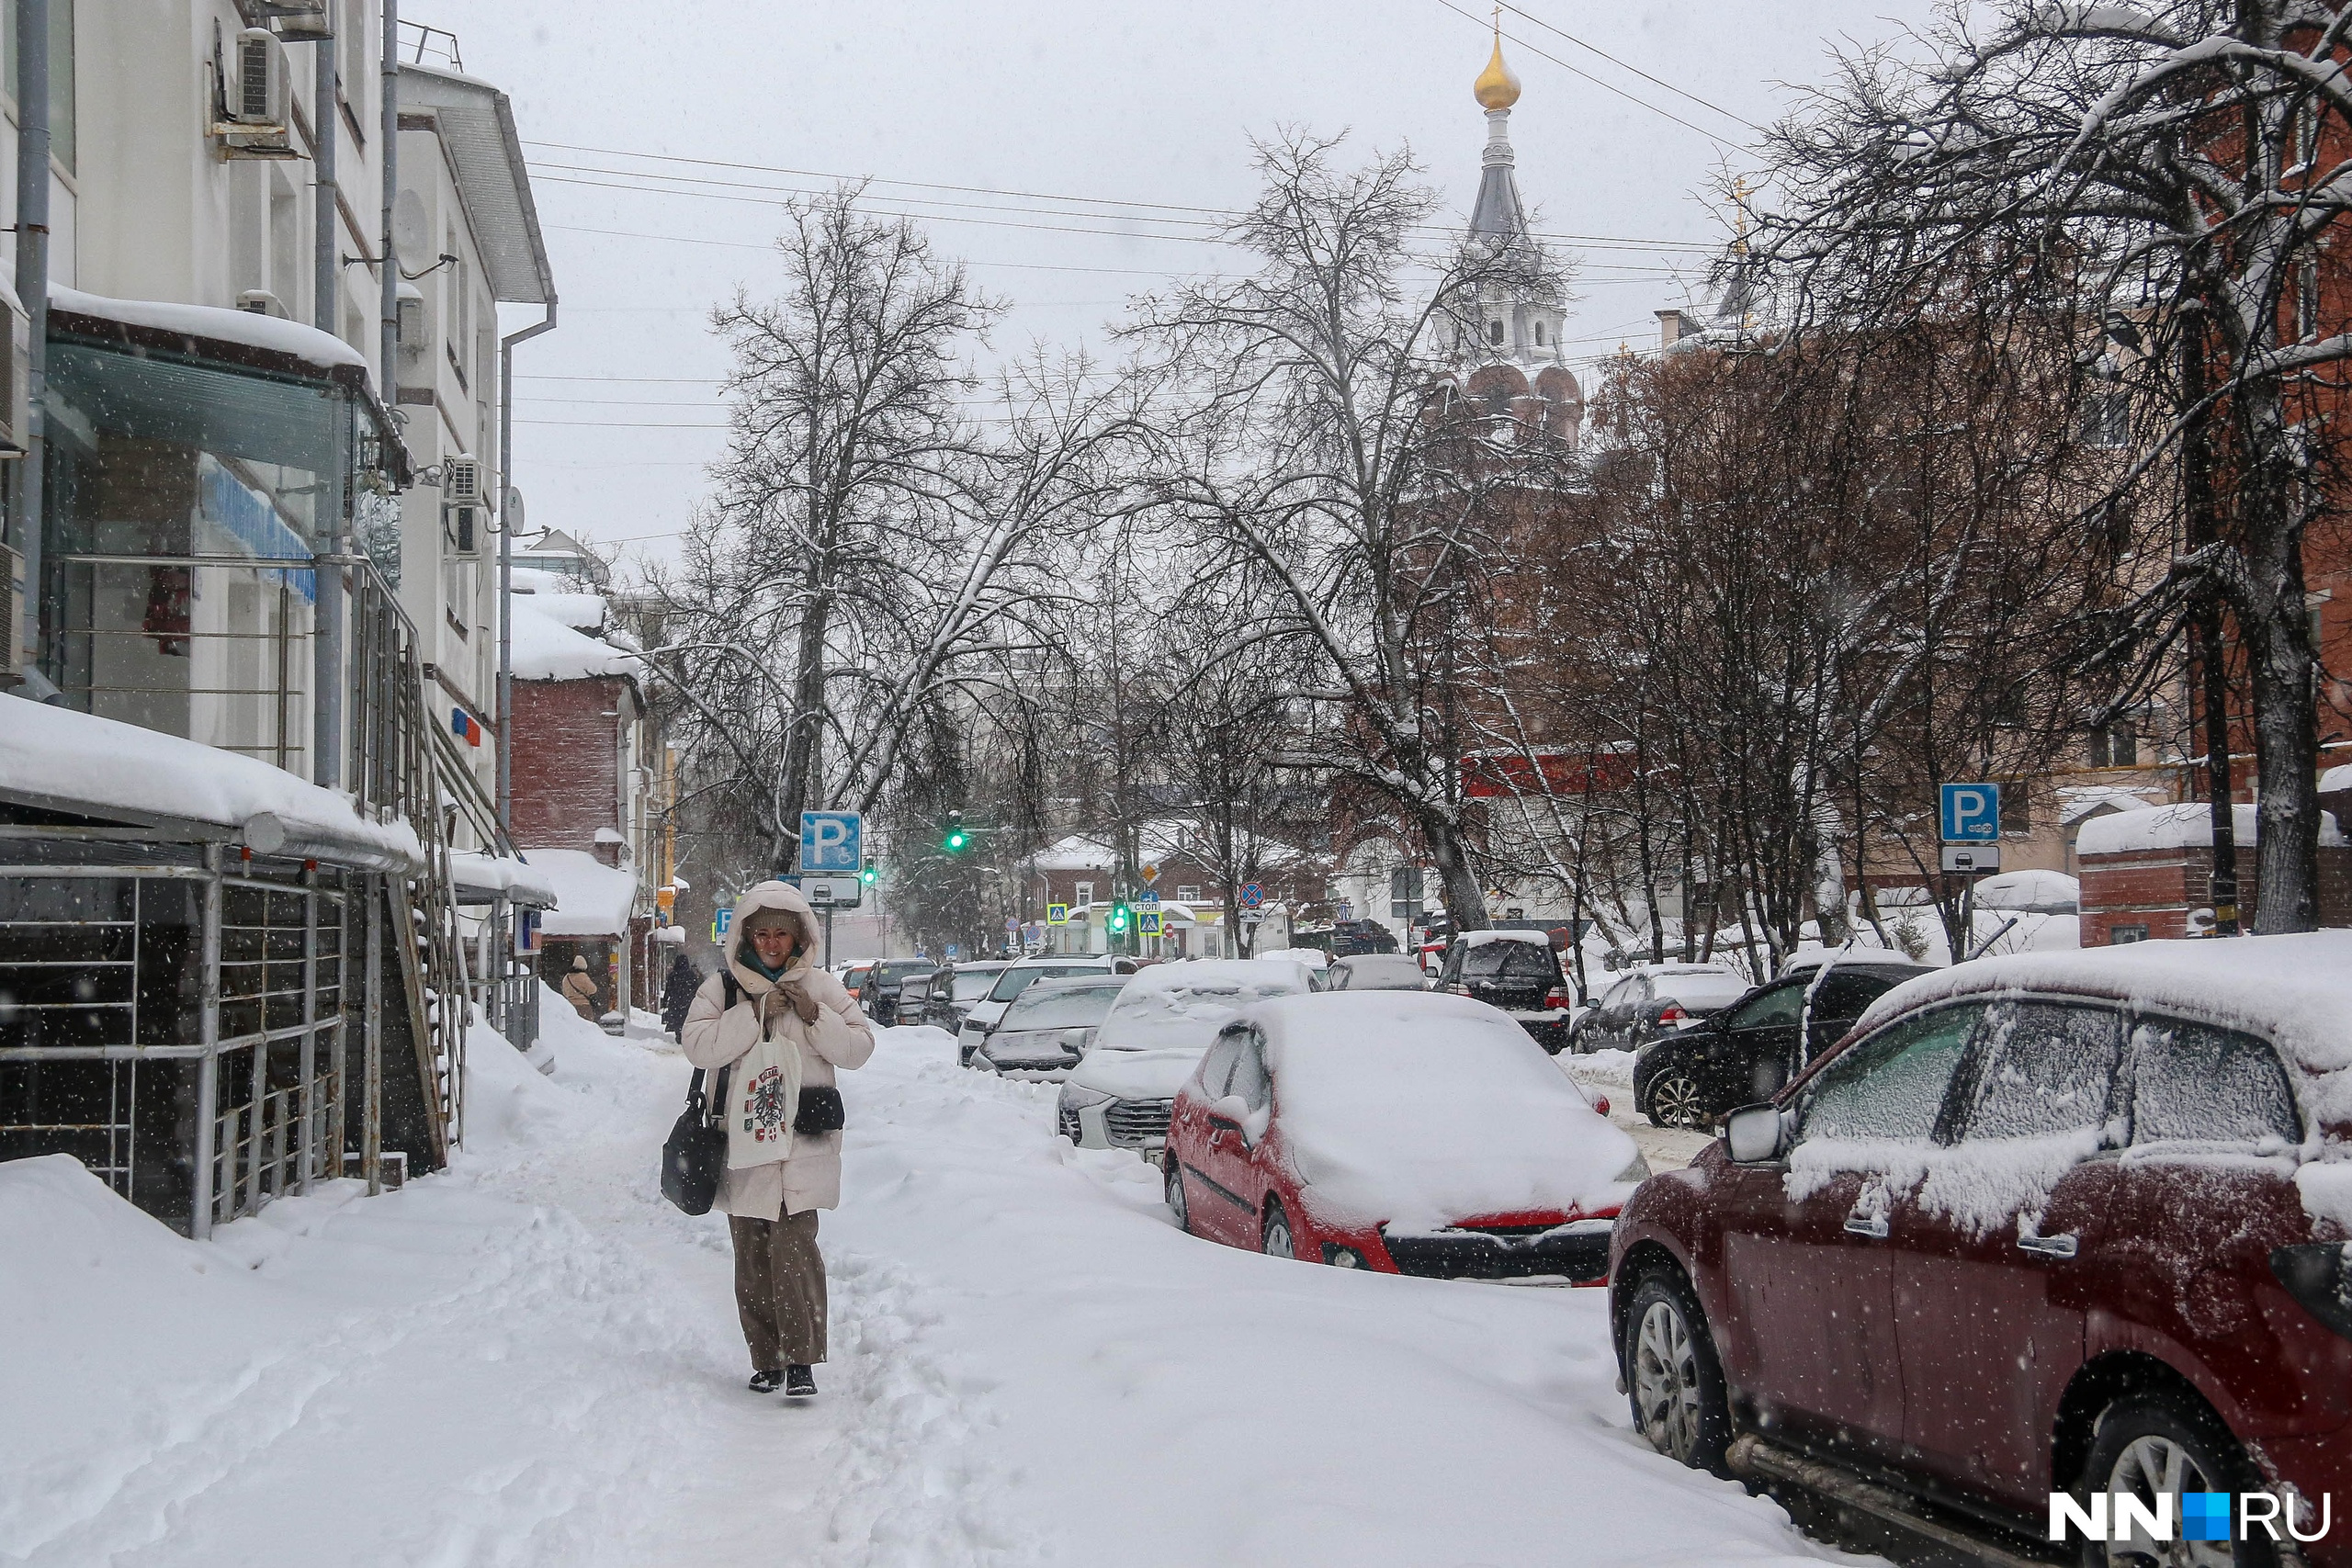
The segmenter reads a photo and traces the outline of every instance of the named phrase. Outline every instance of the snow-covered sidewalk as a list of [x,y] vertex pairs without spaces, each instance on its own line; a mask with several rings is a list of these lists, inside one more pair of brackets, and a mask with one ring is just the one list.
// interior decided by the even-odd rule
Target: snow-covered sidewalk
[[898,1029],[844,1089],[851,1121],[844,1208],[822,1222],[832,1277],[833,1354],[818,1401],[797,1406],[744,1393],[723,1219],[681,1217],[654,1190],[656,1155],[686,1077],[675,1052],[552,1018],[553,1080],[484,1044],[472,1088],[473,1151],[452,1171],[372,1201],[340,1182],[195,1245],[170,1235],[62,1159],[0,1166],[0,1561],[35,1564],[656,1565],[1247,1564],[1772,1564],[1835,1557],[1798,1538],[1776,1506],[1660,1461],[1631,1436],[1605,1338],[1602,1292],[1402,1280],[1278,1262],[1184,1237],[1168,1223],[1154,1174],[1128,1156],[1080,1154],[1051,1135],[1051,1089],[958,1070],[946,1034]]

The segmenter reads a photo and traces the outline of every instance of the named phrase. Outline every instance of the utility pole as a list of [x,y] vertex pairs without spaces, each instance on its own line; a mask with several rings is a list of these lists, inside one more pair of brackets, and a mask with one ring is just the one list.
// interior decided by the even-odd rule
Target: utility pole
[[398,190],[398,73],[399,69],[398,0],[383,0],[381,25],[380,93],[381,190],[379,255],[381,259],[379,306],[379,381],[384,405],[397,416],[399,396],[398,369],[398,290],[401,276],[394,234],[394,211]]
[[[29,651],[37,658],[41,647],[40,626],[48,596],[43,584],[46,322],[48,314],[48,255],[51,141],[49,118],[49,0],[16,0],[17,58],[16,88],[18,125],[17,200],[15,286],[28,320],[27,448],[20,468],[18,536],[25,569]],[[10,667],[25,661],[22,650],[8,651]]]
[[[339,787],[341,760],[344,569],[338,558],[345,555],[348,513],[354,498],[346,493],[342,505],[321,515],[314,552],[312,783],[326,788]],[[316,41],[311,131],[314,194],[313,325],[329,335],[337,333],[341,271],[338,238],[337,128],[339,92],[335,37],[331,33]]]
[[[2192,620],[2195,661],[2199,675],[2212,852],[2211,897],[2216,937],[2240,935],[2228,707],[2229,687],[2222,626],[2222,602],[2210,576],[2199,591]],[[2181,475],[2187,545],[2191,553],[2218,543],[2207,414],[2202,405],[2207,395],[2206,344],[2201,300],[2185,299],[2180,312],[2179,394],[2186,419],[2182,440]]]

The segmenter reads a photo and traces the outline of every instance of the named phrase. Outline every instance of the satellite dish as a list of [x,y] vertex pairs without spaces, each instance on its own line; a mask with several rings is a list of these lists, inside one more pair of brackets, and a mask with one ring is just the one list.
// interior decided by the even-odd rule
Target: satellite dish
[[404,264],[413,270],[418,264],[431,260],[435,253],[429,224],[422,199],[414,190],[402,190],[394,203],[392,229],[394,247]]
[[519,488],[509,486],[505,491],[502,520],[502,527],[520,533],[524,526],[525,511],[524,497]]

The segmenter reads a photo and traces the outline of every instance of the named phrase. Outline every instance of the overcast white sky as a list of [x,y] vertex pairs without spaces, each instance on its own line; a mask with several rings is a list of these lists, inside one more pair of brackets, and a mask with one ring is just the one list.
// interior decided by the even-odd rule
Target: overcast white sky
[[[518,353],[515,472],[530,521],[663,556],[685,526],[721,434],[715,384],[727,361],[706,322],[708,306],[772,269],[773,197],[722,186],[693,186],[731,198],[655,193],[590,167],[772,186],[819,185],[806,178],[563,150],[546,143],[1062,197],[1227,209],[1250,197],[1248,139],[1287,122],[1414,148],[1457,213],[1475,194],[1486,126],[1469,90],[1489,48],[1484,24],[1438,0],[861,0],[857,5],[686,0],[651,8],[598,0],[403,0],[403,17],[457,30],[466,69],[512,94],[562,301],[561,327]],[[1927,17],[1930,0],[1529,0],[1505,17],[1506,50],[1525,87],[1511,124],[1521,188],[1545,231],[1688,244],[1720,239],[1723,222],[1702,195],[1714,170],[1787,102],[1787,84],[1821,80],[1833,40],[1879,40]],[[978,283],[1017,303],[995,344],[1097,342],[1127,295],[1177,272],[1219,270],[1233,253],[1103,217],[1103,207],[880,186],[875,192],[978,220],[933,222],[935,243],[971,262]],[[1594,355],[1654,338],[1653,310],[1686,302],[1668,264],[1697,265],[1690,251],[1587,247],[1571,339]],[[1730,113],[1703,108],[1544,29],[1537,18]],[[1588,77],[1669,112],[1640,107]]]

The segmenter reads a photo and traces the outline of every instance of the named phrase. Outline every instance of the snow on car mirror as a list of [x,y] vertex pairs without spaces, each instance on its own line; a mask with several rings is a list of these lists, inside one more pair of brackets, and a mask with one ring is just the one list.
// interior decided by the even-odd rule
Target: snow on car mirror
[[1766,1162],[1777,1158],[1782,1152],[1782,1118],[1777,1106],[1758,1103],[1732,1111],[1725,1121],[1724,1135],[1729,1157],[1735,1163],[1747,1164]]

